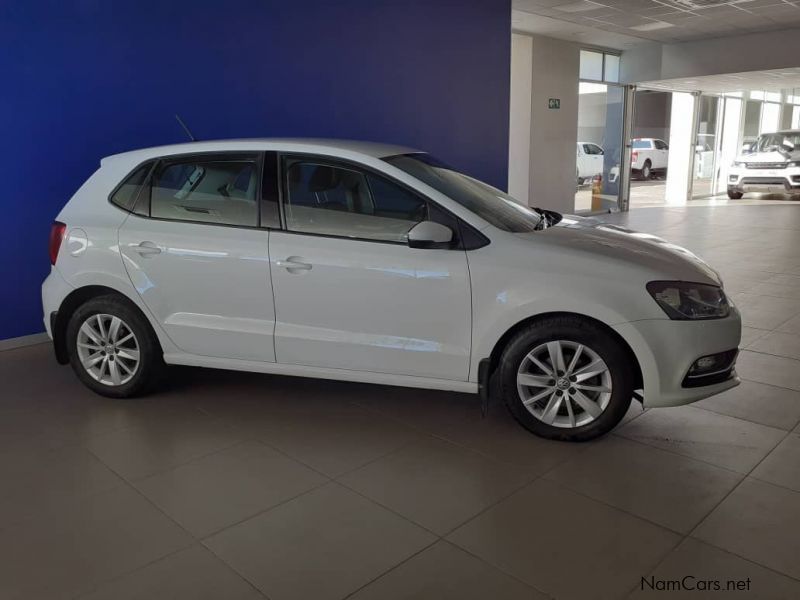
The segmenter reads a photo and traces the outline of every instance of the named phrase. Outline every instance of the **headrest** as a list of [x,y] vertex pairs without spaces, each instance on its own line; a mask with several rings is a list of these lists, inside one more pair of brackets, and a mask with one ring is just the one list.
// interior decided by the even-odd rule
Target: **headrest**
[[314,192],[323,192],[338,187],[340,183],[340,170],[325,166],[317,166],[311,176],[309,182],[309,191]]

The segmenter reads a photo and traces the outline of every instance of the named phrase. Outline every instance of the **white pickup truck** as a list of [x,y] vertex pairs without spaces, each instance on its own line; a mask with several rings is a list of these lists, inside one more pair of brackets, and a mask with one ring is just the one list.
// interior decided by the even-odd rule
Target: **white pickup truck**
[[603,174],[604,152],[603,148],[596,144],[588,142],[577,142],[576,171],[577,184],[580,185],[592,181],[595,176]]
[[633,173],[641,179],[646,180],[650,179],[655,174],[665,174],[667,169],[669,150],[668,144],[662,140],[653,138],[633,138],[631,146],[632,150],[631,157],[631,168]]
[[789,194],[800,199],[800,130],[786,130],[773,133],[760,135],[755,143],[736,159],[728,172],[727,192],[729,199],[740,199],[745,192],[778,193]]

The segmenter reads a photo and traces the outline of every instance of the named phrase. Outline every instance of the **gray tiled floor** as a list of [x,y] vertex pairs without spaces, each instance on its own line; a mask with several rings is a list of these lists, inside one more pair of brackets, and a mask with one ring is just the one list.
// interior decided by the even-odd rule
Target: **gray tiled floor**
[[176,369],[164,390],[143,400],[114,402],[88,394],[68,369],[56,366],[46,344],[0,352],[0,598],[185,599],[322,599],[635,598],[666,595],[642,589],[642,579],[662,581],[691,577],[723,581],[750,578],[750,593],[738,592],[735,597],[800,598],[800,205],[775,205],[643,209],[609,219],[686,244],[720,270],[746,321],[740,364],[743,386],[691,406],[647,411],[633,405],[623,424],[607,438],[577,446],[530,437],[496,404],[483,420],[476,399],[468,395],[239,373]]

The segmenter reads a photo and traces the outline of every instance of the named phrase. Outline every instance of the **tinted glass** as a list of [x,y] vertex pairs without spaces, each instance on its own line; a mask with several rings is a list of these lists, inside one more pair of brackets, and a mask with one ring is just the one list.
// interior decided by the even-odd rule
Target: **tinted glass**
[[256,200],[257,180],[257,166],[255,161],[218,161],[191,160],[184,162],[172,162],[159,166],[153,180],[151,192],[151,217],[241,226],[258,226],[258,209]]
[[605,54],[605,67],[604,80],[610,82],[619,82],[620,58],[619,56],[610,54]]
[[146,163],[135,170],[117,189],[110,198],[111,202],[124,209],[132,212],[141,186],[144,182],[152,167],[152,163]]
[[503,192],[453,169],[427,154],[420,153],[400,155],[384,158],[385,161],[406,172],[458,203],[496,227],[509,232],[525,232],[537,230],[542,222],[542,217],[535,211],[520,204]]
[[580,71],[579,75],[581,79],[603,81],[603,53],[586,50],[580,50]]
[[424,199],[382,178],[351,169],[312,162],[296,161],[289,163],[286,172],[286,195],[284,206],[287,229],[294,231],[380,241],[405,242],[409,230],[417,223],[427,218],[427,205]]

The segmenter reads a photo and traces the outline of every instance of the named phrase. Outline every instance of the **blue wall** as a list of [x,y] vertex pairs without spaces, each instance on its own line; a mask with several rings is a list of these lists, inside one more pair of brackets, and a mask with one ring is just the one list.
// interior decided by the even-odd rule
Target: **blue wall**
[[172,114],[179,113],[199,139],[271,136],[341,137],[398,143],[428,150],[450,163],[501,188],[506,187],[510,56],[510,0],[217,0],[113,0],[28,0],[0,6],[0,151],[2,170],[3,257],[0,263],[0,339],[43,331],[39,286],[49,270],[47,240],[50,224],[63,204],[106,155],[135,148],[186,141]]

